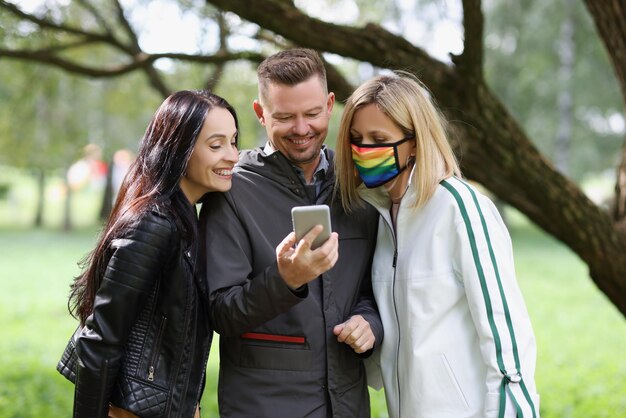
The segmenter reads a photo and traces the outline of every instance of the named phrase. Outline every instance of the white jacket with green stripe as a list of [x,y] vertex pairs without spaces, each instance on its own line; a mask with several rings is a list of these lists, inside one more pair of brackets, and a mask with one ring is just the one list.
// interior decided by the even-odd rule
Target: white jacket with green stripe
[[511,417],[539,417],[539,401],[534,382],[536,347],[534,335],[522,295],[516,281],[511,243],[506,227],[492,202],[470,185],[455,177],[441,182],[431,199],[419,209],[410,207],[415,192],[410,184],[398,213],[396,234],[393,230],[389,211],[390,201],[383,187],[369,190],[360,187],[361,196],[380,211],[377,245],[372,268],[373,287],[385,333],[383,343],[368,362],[368,382],[376,387],[377,374],[382,377],[390,417],[414,418]]

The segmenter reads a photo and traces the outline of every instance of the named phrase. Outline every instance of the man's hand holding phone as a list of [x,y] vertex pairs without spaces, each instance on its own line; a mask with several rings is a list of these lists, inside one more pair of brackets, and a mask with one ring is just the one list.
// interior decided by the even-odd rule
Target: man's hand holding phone
[[325,231],[327,235],[330,229],[330,221],[323,218],[319,223],[314,226],[297,242],[296,233],[302,231],[302,226],[297,223],[299,218],[293,216],[294,230],[276,247],[276,253],[279,273],[288,286],[292,289],[296,289],[311,281],[334,266],[338,258],[338,234],[334,232],[329,233],[329,238],[318,247],[313,249],[313,244],[319,236],[323,234],[324,230],[323,223],[329,228]]

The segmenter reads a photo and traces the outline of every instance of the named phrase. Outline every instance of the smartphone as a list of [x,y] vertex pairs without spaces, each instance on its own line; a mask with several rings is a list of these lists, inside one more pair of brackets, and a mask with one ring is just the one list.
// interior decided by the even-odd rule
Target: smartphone
[[330,236],[332,230],[331,228],[330,211],[328,205],[312,205],[308,206],[299,206],[293,207],[291,212],[292,216],[293,229],[296,235],[296,242],[299,242],[302,238],[307,233],[316,225],[322,225],[324,229],[317,237],[312,244],[311,249],[315,249],[323,244]]

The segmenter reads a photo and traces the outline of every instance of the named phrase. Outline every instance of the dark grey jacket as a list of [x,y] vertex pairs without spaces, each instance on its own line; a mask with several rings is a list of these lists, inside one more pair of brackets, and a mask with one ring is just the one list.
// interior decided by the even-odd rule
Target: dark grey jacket
[[[78,357],[74,409],[74,417],[106,417],[110,402],[141,417],[193,417],[204,383],[204,374],[212,335],[205,302],[206,292],[201,290],[204,283],[194,280],[195,246],[187,247],[179,226],[166,211],[154,210],[143,215],[138,224],[126,235],[111,243],[111,257],[94,303],[94,309],[76,342]],[[187,201],[188,209],[195,220],[195,213]]]
[[[369,398],[362,358],[347,345],[337,342],[332,328],[356,314],[361,314],[370,324],[375,334],[377,344],[382,341],[383,331],[371,289],[370,268],[376,238],[377,216],[371,206],[346,216],[339,201],[332,201],[333,179],[332,151],[326,151],[330,162],[330,168],[317,199],[308,198],[304,186],[294,169],[283,155],[277,152],[267,156],[258,149],[243,152],[235,172],[231,191],[204,204],[200,216],[201,238],[201,254],[205,254],[212,320],[215,329],[220,335],[220,376],[218,392],[220,415],[224,417],[366,417],[370,415]],[[274,249],[292,229],[290,212],[293,206],[327,203],[331,208],[332,228],[339,234],[339,260],[333,268],[307,285],[303,291],[294,294],[279,276]]]

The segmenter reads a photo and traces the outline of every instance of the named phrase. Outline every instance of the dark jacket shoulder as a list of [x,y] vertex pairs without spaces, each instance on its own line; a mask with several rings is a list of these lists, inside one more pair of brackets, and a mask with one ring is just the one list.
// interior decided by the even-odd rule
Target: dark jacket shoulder
[[123,248],[133,253],[138,252],[146,255],[162,257],[170,253],[179,238],[178,228],[176,224],[172,219],[172,214],[162,208],[154,208],[143,213],[133,227],[129,228],[120,238],[114,239],[111,243],[111,247],[113,251]]

